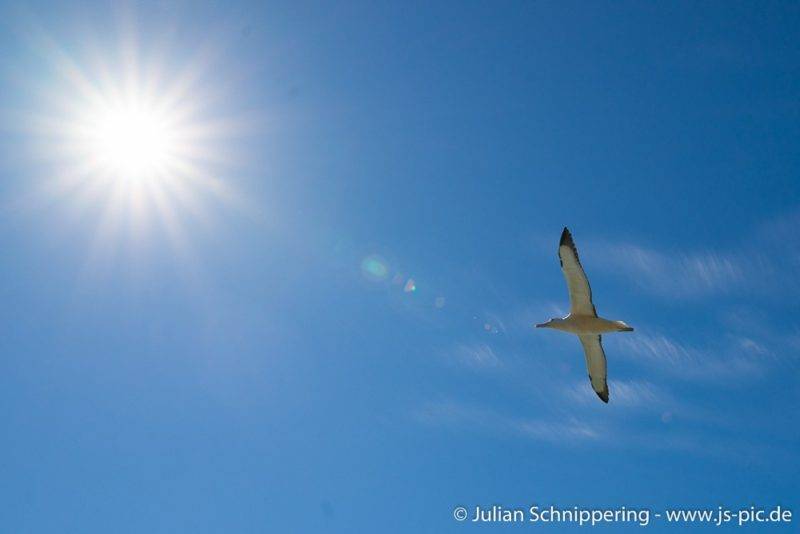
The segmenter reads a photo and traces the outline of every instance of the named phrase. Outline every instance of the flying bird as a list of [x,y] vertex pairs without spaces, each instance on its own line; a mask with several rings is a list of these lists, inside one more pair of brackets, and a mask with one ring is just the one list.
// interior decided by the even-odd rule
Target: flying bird
[[536,328],[552,328],[577,335],[583,347],[590,381],[593,389],[604,403],[609,403],[609,392],[607,382],[607,363],[601,340],[601,334],[610,332],[633,331],[631,327],[624,322],[605,319],[598,316],[592,300],[592,294],[588,279],[581,265],[575,245],[569,230],[565,226],[561,236],[558,251],[562,271],[567,282],[570,304],[570,312],[565,318],[554,318],[544,323],[536,324]]

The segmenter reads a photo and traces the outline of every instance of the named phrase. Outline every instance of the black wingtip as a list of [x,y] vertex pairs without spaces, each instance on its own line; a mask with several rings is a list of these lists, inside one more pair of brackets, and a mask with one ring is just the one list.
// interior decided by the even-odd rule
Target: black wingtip
[[605,390],[600,392],[596,392],[598,396],[603,402],[607,404],[609,401],[609,392],[607,388]]
[[[579,255],[571,234],[567,227],[564,227],[560,240],[559,244],[559,248],[565,246],[571,249],[579,263],[580,263]],[[559,259],[560,257],[560,251],[559,253]],[[563,261],[562,264],[563,267]]]
[[572,238],[570,232],[567,227],[564,227],[564,228],[561,235],[559,246],[572,243]]

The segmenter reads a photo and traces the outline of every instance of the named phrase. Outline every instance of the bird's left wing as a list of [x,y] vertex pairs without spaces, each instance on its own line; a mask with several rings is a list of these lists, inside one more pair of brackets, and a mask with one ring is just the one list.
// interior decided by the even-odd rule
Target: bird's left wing
[[568,229],[564,228],[561,237],[558,251],[561,267],[567,283],[570,301],[570,315],[586,315],[596,317],[597,313],[593,304],[591,290],[588,279],[581,265],[573,239]]
[[609,392],[607,382],[607,363],[601,341],[601,336],[596,334],[578,335],[584,350],[587,368],[592,387],[602,401],[608,404],[609,398]]

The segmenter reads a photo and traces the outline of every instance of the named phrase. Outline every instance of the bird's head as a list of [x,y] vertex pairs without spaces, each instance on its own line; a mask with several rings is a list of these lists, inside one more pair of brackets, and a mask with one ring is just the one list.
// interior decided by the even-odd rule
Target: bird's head
[[617,326],[618,331],[626,332],[633,331],[634,329],[623,321],[614,321]]
[[534,324],[536,328],[550,328],[554,327],[557,323],[563,322],[563,319],[559,318],[552,318],[546,322],[538,324]]

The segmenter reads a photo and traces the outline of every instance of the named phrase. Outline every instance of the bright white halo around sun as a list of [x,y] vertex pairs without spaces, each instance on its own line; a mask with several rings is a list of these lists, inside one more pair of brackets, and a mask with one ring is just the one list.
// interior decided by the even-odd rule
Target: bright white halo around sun
[[[152,243],[165,238],[177,249],[186,252],[188,230],[211,222],[226,203],[242,209],[243,203],[226,174],[237,163],[231,161],[233,138],[241,134],[243,121],[235,119],[230,104],[232,99],[214,87],[220,73],[203,57],[169,65],[162,59],[151,61],[143,60],[135,46],[128,45],[117,54],[108,56],[94,51],[86,62],[71,57],[51,46],[49,56],[54,75],[40,91],[40,105],[30,117],[42,160],[48,163],[48,171],[39,188],[47,205],[60,207],[82,223],[94,220],[93,254],[129,247],[131,237],[139,244],[147,237]],[[167,55],[161,51],[153,57],[163,58]]]
[[143,103],[131,102],[103,106],[90,114],[86,128],[87,141],[90,145],[86,147],[97,160],[100,167],[121,179],[151,179],[168,170],[171,157],[177,157],[177,143],[174,125],[170,123],[169,118],[153,107]]

